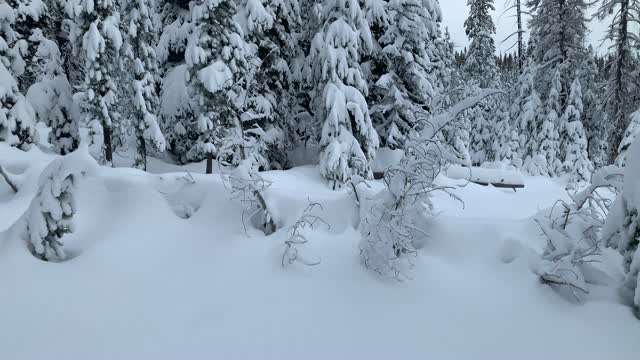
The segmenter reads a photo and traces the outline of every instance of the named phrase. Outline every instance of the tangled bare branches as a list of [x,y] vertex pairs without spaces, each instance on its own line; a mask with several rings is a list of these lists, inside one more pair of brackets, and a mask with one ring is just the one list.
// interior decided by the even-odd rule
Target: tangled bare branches
[[356,195],[361,205],[361,223],[360,227],[362,238],[360,249],[361,256],[366,267],[382,276],[402,280],[408,277],[407,273],[413,266],[412,259],[416,254],[416,242],[429,236],[419,227],[434,213],[430,195],[436,191],[443,191],[459,199],[449,192],[449,188],[438,186],[434,183],[442,168],[442,149],[436,141],[424,140],[420,142],[415,141],[407,143],[405,156],[399,165],[390,168],[385,172],[384,181],[386,189],[371,197],[370,190],[361,179],[355,179]]
[[320,224],[324,225],[328,228],[330,227],[328,223],[320,217],[312,214],[312,211],[317,208],[322,210],[322,206],[318,203],[310,203],[307,207],[299,219],[289,228],[287,240],[284,242],[285,246],[285,249],[282,256],[282,266],[287,267],[295,262],[299,262],[308,266],[314,266],[319,264],[321,260],[311,261],[304,258],[300,253],[298,249],[298,246],[306,244],[308,241],[303,231],[307,229],[313,230]]
[[271,184],[260,176],[257,171],[253,171],[248,160],[243,160],[228,177],[228,186],[234,199],[238,199],[245,207],[245,211],[243,214],[243,220],[248,219],[251,221],[267,235],[273,234],[277,229],[276,223],[268,207],[267,201],[264,196],[264,192]]

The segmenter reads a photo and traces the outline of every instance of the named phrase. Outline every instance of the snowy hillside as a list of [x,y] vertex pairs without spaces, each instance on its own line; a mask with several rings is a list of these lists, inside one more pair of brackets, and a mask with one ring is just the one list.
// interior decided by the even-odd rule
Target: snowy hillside
[[[465,210],[449,197],[439,195],[434,201],[441,214],[432,220],[432,233],[414,258],[413,280],[398,282],[383,280],[363,269],[358,252],[359,235],[354,228],[357,212],[350,191],[329,191],[314,167],[303,167],[264,175],[275,183],[268,193],[284,226],[290,225],[310,200],[319,202],[325,210],[318,213],[331,225],[308,232],[309,243],[299,249],[308,258],[322,261],[312,268],[298,264],[282,269],[281,262],[285,232],[266,237],[253,228],[243,229],[241,204],[233,200],[216,175],[193,174],[194,184],[181,172],[152,175],[137,170],[101,168],[79,186],[75,232],[64,239],[71,259],[63,263],[48,263],[35,259],[12,231],[0,235],[0,317],[0,358],[17,359],[65,358],[70,359],[161,359],[219,357],[234,359],[259,358],[287,359],[366,358],[376,359],[436,357],[440,359],[475,358],[478,354],[496,359],[528,359],[577,357],[583,359],[635,359],[640,347],[637,340],[640,324],[619,300],[613,287],[599,287],[583,305],[571,304],[540,283],[534,272],[544,241],[531,217],[566,194],[561,184],[548,179],[527,177],[528,188],[514,192],[470,184],[454,191],[465,200]],[[23,153],[0,144],[0,156],[22,190],[14,196],[6,185],[0,182],[0,228],[6,230],[28,205],[36,189],[37,175],[52,158],[36,149]],[[184,204],[196,212],[186,220],[179,216]],[[447,184],[460,185],[465,181],[439,179]]]

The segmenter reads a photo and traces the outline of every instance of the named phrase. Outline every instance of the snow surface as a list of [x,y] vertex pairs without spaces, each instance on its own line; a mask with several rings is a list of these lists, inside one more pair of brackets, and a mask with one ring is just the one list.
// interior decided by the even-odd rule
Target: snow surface
[[[530,217],[566,195],[564,184],[540,177],[526,177],[527,187],[516,193],[442,177],[437,180],[465,200],[465,209],[445,194],[436,195],[434,201],[438,216],[424,225],[432,236],[420,247],[412,275],[414,279],[400,283],[383,281],[364,269],[358,255],[359,233],[355,228],[357,209],[348,186],[338,191],[329,191],[316,166],[263,173],[273,184],[265,193],[281,230],[293,224],[310,201],[318,201],[325,209],[318,213],[331,225],[306,234],[309,242],[298,249],[305,257],[322,259],[318,266],[310,267],[295,264],[283,270],[281,260],[286,230],[267,237],[242,223],[243,205],[231,198],[219,175],[187,174],[179,167],[163,163],[163,172],[153,169],[160,161],[149,162],[155,175],[128,168],[102,168],[79,184],[75,233],[64,238],[69,262],[49,263],[36,260],[9,227],[25,211],[36,192],[38,176],[54,157],[35,148],[24,153],[0,143],[0,160],[21,189],[15,195],[0,181],[0,359],[175,359],[179,358],[284,359],[638,359],[640,323],[617,297],[615,287],[603,287],[600,294],[579,305],[567,302],[538,281],[534,271],[544,242]],[[176,214],[178,206],[191,206],[192,212],[186,219]]]

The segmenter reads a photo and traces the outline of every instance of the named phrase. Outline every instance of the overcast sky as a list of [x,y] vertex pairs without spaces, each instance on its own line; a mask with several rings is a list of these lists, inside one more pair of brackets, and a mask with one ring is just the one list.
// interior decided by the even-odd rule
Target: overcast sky
[[[454,43],[456,47],[462,48],[468,45],[468,40],[464,31],[464,22],[468,14],[467,0],[439,0],[443,14],[445,26],[449,27]],[[514,17],[514,11],[511,10],[505,13],[505,9],[509,7],[506,3],[514,0],[494,0],[496,10],[493,14],[494,21],[497,29],[496,42],[497,52],[507,52],[514,45],[515,37],[505,41],[508,36],[516,30],[516,21]],[[606,52],[606,46],[601,46],[601,40],[603,36],[603,32],[606,26],[595,20],[590,25],[591,32],[589,36],[589,41],[593,45],[597,52]]]

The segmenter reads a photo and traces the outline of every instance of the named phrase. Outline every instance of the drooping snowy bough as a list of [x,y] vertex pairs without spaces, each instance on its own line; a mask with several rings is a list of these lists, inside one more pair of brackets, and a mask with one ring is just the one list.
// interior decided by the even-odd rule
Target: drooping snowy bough
[[35,257],[45,261],[59,262],[66,259],[62,239],[64,235],[73,232],[73,225],[72,221],[76,208],[74,198],[74,192],[80,179],[95,172],[97,165],[95,161],[88,153],[86,147],[53,161],[43,172],[39,181],[39,190],[25,214],[16,224],[23,233],[23,237],[26,241],[30,250]]

